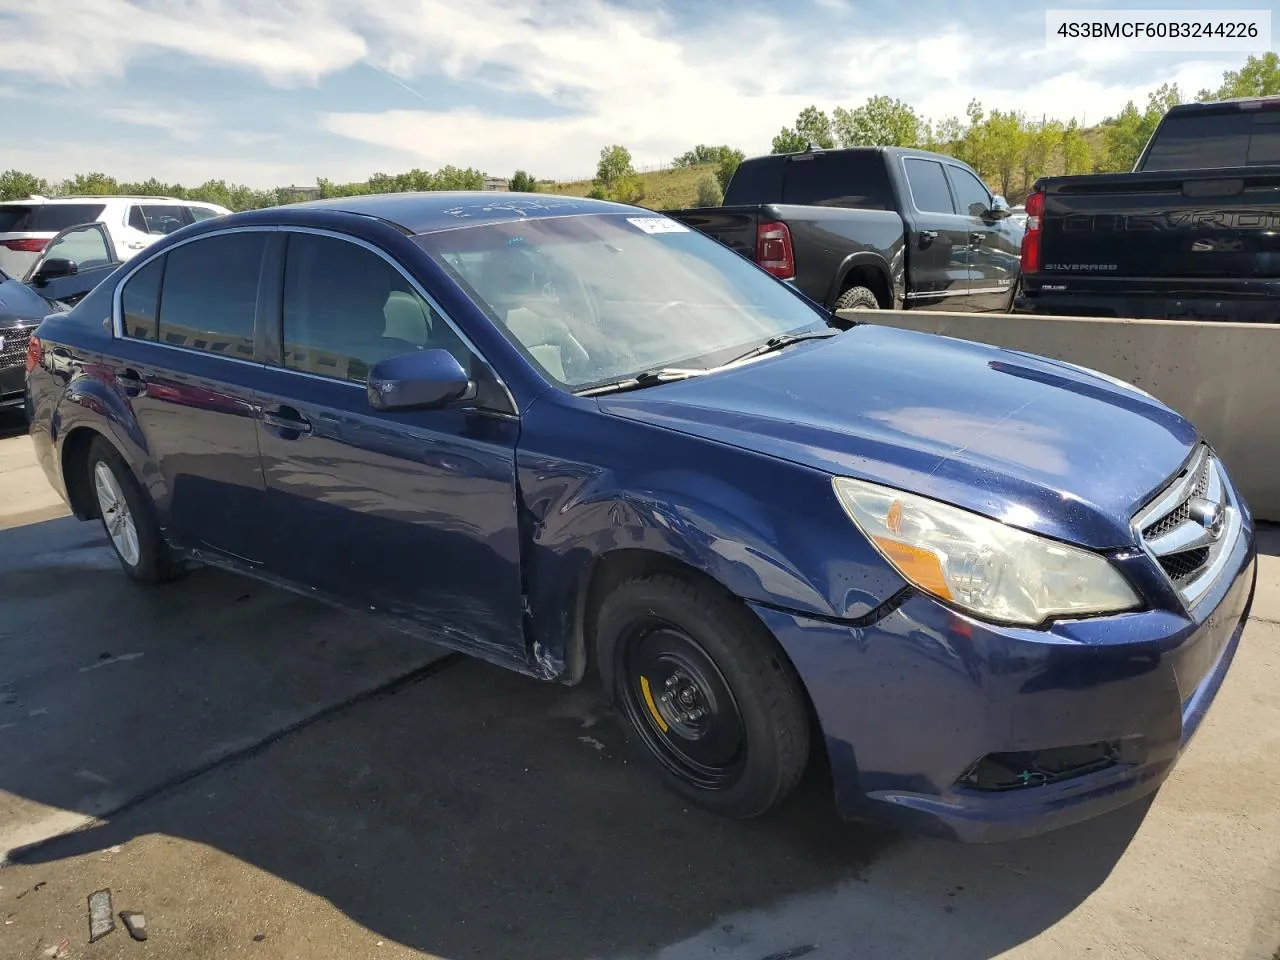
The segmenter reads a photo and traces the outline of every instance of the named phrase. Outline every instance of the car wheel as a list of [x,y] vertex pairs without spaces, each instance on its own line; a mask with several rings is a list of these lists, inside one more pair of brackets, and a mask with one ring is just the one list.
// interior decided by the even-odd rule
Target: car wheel
[[880,306],[878,299],[873,291],[863,286],[854,286],[843,292],[834,304],[834,310],[879,310]]
[[602,675],[622,718],[628,738],[673,792],[719,815],[740,818],[756,817],[778,804],[793,790],[808,763],[810,731],[804,695],[794,670],[763,625],[734,599],[713,588],[697,585],[670,574],[649,574],[625,582],[602,602],[597,621],[598,656]]
[[121,456],[105,439],[99,438],[91,443],[87,463],[89,481],[106,534],[122,566],[131,577],[143,583],[156,584],[175,579],[182,571],[163,537],[150,502]]

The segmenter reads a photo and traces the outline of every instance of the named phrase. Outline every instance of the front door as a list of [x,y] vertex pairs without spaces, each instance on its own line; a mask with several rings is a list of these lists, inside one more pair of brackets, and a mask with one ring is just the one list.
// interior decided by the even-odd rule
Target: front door
[[270,517],[269,572],[291,583],[437,636],[442,643],[509,664],[527,664],[522,629],[520,554],[516,504],[515,453],[519,424],[509,407],[502,413],[487,406],[488,390],[481,389],[478,399],[442,409],[384,412],[369,406],[365,385],[369,368],[380,360],[427,347],[448,348],[474,375],[482,364],[400,270],[378,253],[341,237],[292,231],[287,238],[280,317],[283,361],[263,378],[260,442]]
[[27,281],[44,299],[73,306],[117,267],[119,262],[105,225],[95,222],[71,227],[54,236],[27,273]]
[[263,554],[262,526],[265,491],[257,443],[257,409],[253,386],[263,368],[255,359],[255,317],[267,232],[243,231],[197,238],[146,263],[125,282],[121,294],[121,316],[115,355],[103,358],[119,390],[129,398],[149,458],[159,474],[140,478],[155,498],[167,535],[183,547],[220,556],[237,565],[259,566]]
[[903,160],[913,208],[904,220],[907,231],[907,306],[914,309],[965,310],[969,286],[969,231],[967,218],[958,215],[942,164],[930,159],[908,157]]
[[1009,307],[1015,282],[1020,272],[1020,238],[1015,242],[1012,227],[1007,220],[992,217],[992,195],[981,181],[967,170],[953,164],[946,164],[947,171],[960,213],[967,219],[968,240],[970,253],[968,308],[975,311],[1005,311]]

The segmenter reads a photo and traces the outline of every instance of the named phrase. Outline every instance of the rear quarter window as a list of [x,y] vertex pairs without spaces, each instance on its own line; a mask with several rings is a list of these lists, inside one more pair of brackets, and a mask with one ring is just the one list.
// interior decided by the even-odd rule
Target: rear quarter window
[[20,226],[13,229],[41,232],[57,232],[78,224],[96,221],[105,209],[105,204],[42,204],[32,208],[25,226]]
[[19,205],[2,205],[0,209],[0,232],[17,232],[28,229],[22,226],[34,207]]

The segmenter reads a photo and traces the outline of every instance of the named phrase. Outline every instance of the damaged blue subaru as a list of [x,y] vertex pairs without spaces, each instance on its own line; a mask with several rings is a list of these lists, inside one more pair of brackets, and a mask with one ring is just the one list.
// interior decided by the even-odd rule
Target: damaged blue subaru
[[425,639],[551,682],[601,682],[636,750],[677,795],[721,815],[751,818],[784,801],[811,762],[827,765],[841,815],[977,842],[1028,835],[1092,817],[1156,791],[1193,735],[1234,657],[1256,581],[1253,521],[1222,462],[1189,422],[1139,389],[1067,363],[833,316],[724,245],[660,214],[602,201],[523,195],[437,193],[342,198],[238,214],[184,227],[127,262],[69,311],[45,318],[29,342],[25,405],[42,468],[81,520],[99,519],[127,574],[148,584],[174,580],[193,564],[215,565],[373,615]]

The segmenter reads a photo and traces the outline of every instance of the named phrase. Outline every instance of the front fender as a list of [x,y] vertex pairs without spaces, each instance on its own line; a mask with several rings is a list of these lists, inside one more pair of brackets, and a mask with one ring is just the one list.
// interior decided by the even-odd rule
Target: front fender
[[536,409],[526,419],[518,461],[523,552],[522,561],[530,654],[544,676],[577,678],[586,593],[597,564],[620,551],[638,551],[696,570],[742,600],[825,619],[856,621],[901,590],[905,583],[859,535],[837,502],[826,474],[743,450],[596,413],[580,425],[558,424],[555,430],[577,438],[564,448],[592,449],[592,462],[551,456],[549,451],[531,454],[524,441],[538,438],[540,422]]

